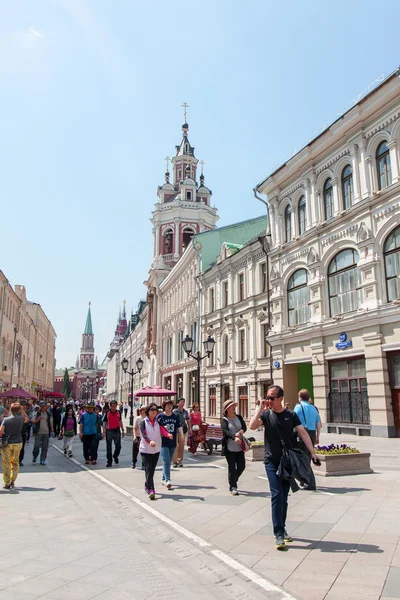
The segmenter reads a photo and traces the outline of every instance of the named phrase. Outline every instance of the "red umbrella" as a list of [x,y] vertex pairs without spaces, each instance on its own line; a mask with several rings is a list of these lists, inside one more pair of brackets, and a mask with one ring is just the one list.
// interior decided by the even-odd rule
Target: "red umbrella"
[[65,398],[65,395],[61,393],[57,392],[46,392],[42,395],[47,398]]
[[0,394],[0,398],[15,398],[30,399],[39,400],[35,396],[25,390],[16,388],[11,389],[11,390],[4,392]]
[[139,397],[149,397],[154,396],[159,397],[176,396],[177,392],[166,389],[159,386],[156,385],[152,386],[146,386],[134,394],[134,396]]

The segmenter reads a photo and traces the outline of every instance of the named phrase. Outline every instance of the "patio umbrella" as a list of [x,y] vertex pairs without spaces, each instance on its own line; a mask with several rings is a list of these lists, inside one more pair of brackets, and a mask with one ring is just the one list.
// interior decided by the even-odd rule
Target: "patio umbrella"
[[153,386],[146,386],[140,390],[134,393],[134,396],[139,397],[152,397],[150,396],[161,397],[176,396],[177,392],[166,389],[159,386],[155,385]]
[[16,388],[11,389],[11,390],[4,392],[0,394],[0,398],[13,398],[17,399],[17,398],[38,400],[38,398],[25,390]]
[[57,392],[46,392],[45,394],[44,392],[44,397],[49,398],[65,398],[65,395],[61,393]]

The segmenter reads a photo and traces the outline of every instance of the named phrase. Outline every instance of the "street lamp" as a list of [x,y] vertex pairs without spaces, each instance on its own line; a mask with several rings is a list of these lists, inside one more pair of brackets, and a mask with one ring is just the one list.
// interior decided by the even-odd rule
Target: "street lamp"
[[192,352],[193,350],[193,346],[194,340],[189,336],[187,334],[185,338],[182,342],[182,347],[188,358],[191,357],[197,361],[197,401],[199,405],[199,412],[200,410],[200,365],[201,361],[205,358],[209,358],[214,348],[216,342],[212,337],[208,336],[207,340],[204,341],[203,344],[205,355],[202,357],[199,349],[194,356]]
[[134,379],[133,379],[136,374],[141,372],[144,363],[142,359],[140,358],[136,361],[136,365],[137,371],[128,371],[129,362],[125,357],[121,362],[122,368],[125,374],[131,375],[131,388],[130,409],[130,413],[129,422],[130,426],[133,426],[133,399],[134,383]]

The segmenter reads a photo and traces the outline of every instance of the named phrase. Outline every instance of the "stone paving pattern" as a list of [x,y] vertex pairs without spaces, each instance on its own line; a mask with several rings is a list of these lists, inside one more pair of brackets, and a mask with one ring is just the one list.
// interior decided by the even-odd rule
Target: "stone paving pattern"
[[[322,443],[348,443],[372,454],[371,463],[374,474],[317,479],[318,492],[301,491],[289,497],[288,531],[296,538],[285,553],[276,552],[271,531],[269,490],[262,463],[248,463],[239,485],[241,495],[233,498],[228,492],[226,462],[218,453],[209,457],[200,452],[199,457],[185,461],[185,468],[172,470],[174,489],[170,491],[158,484],[158,498],[151,506],[263,577],[279,585],[290,594],[303,600],[377,598],[400,598],[400,440],[326,435],[322,436]],[[4,492],[1,496],[3,511],[0,554],[0,599],[12,600],[82,598],[177,598],[189,594],[193,597],[228,597],[233,589],[225,590],[226,580],[240,586],[237,598],[265,597],[266,593],[212,558],[143,511],[117,492],[80,469],[52,448],[47,467],[31,465],[30,456],[32,444],[28,444],[24,468],[18,482],[22,488],[19,493]],[[143,501],[143,471],[130,469],[131,438],[125,438],[120,465],[105,469],[105,443],[101,442],[99,464],[91,468]],[[157,584],[151,597],[146,590],[149,568]],[[81,445],[78,439],[74,442],[74,456],[81,461]],[[160,481],[161,474],[158,468],[155,481]],[[210,572],[210,581],[203,575]],[[154,544],[156,538],[163,543]]]

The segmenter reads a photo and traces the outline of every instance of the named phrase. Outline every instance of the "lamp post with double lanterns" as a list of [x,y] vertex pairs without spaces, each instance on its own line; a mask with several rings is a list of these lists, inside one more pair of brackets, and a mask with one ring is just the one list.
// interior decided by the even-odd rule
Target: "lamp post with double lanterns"
[[207,340],[204,341],[203,344],[205,355],[201,357],[201,353],[199,349],[195,354],[192,353],[193,349],[193,345],[194,341],[190,336],[186,335],[185,339],[182,342],[182,347],[188,358],[194,358],[197,362],[197,401],[199,405],[199,412],[200,410],[200,367],[201,361],[205,358],[209,358],[214,348],[216,342],[212,337],[208,336]]
[[136,361],[136,365],[137,371],[128,371],[129,362],[125,357],[121,363],[122,368],[125,374],[131,375],[131,388],[130,409],[130,413],[129,422],[130,426],[133,426],[133,403],[134,381],[134,376],[142,371],[144,361],[140,358]]

